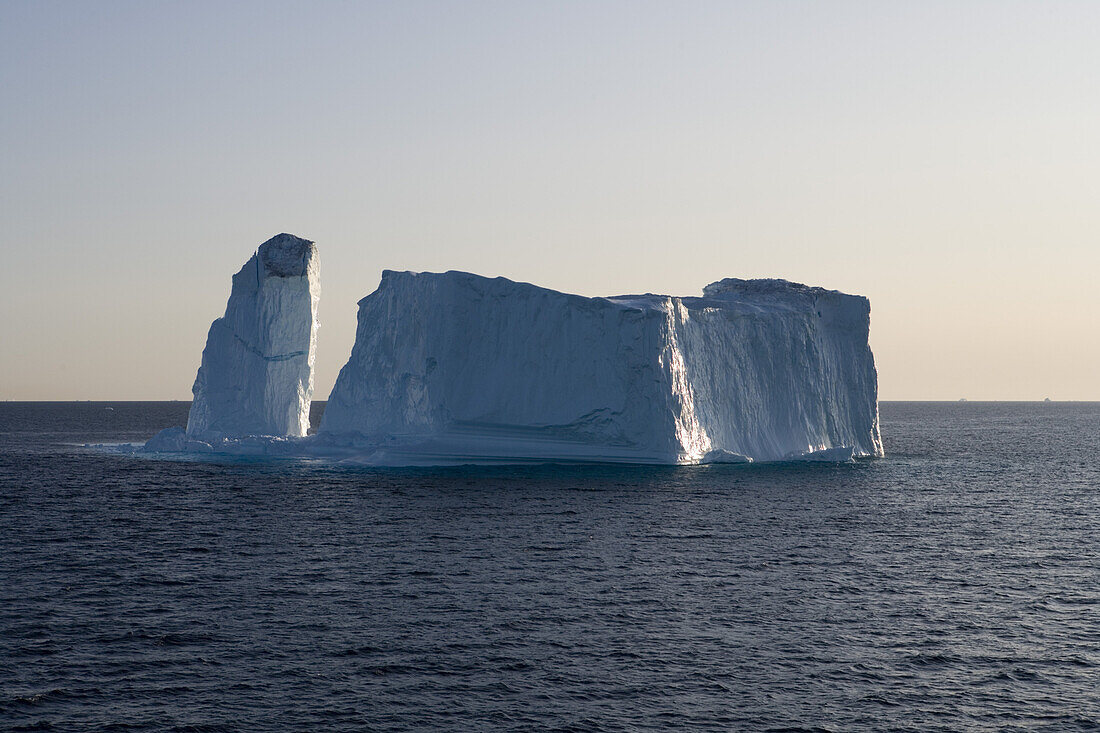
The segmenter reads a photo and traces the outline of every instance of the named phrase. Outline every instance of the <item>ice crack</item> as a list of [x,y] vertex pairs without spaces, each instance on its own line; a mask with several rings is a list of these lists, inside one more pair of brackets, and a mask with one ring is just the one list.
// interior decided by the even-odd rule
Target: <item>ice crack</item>
[[285,361],[300,356],[304,356],[308,354],[308,350],[303,350],[282,354],[269,356],[264,354],[260,349],[249,343],[239,335],[234,332],[232,335],[248,351],[258,356],[265,361],[270,362],[276,362]]

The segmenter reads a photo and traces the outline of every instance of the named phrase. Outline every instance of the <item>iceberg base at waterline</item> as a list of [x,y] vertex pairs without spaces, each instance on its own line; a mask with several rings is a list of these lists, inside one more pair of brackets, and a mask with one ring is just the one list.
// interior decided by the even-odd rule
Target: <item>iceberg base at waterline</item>
[[361,437],[321,433],[299,438],[295,437],[252,435],[233,437],[224,436],[202,440],[188,437],[183,428],[173,427],[161,431],[144,444],[97,445],[88,447],[108,449],[112,452],[160,458],[181,457],[214,461],[237,458],[299,459],[345,466],[381,467],[418,467],[478,465],[614,464],[633,465],[748,465],[761,463],[806,462],[846,463],[871,456],[859,455],[850,447],[795,452],[773,461],[755,461],[751,457],[719,449],[709,452],[697,461],[673,463],[653,460],[649,457],[622,453],[612,454],[573,446],[568,450],[548,450],[543,440],[535,447],[511,440],[496,444],[479,441],[432,440],[428,439],[372,441]]

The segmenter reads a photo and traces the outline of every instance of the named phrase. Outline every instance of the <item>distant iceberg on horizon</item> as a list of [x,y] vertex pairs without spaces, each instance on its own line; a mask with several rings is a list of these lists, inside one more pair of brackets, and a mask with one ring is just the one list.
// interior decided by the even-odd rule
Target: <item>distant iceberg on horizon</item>
[[808,460],[842,461],[883,455],[877,407],[877,374],[868,341],[870,306],[866,298],[779,280],[724,279],[707,286],[700,298],[645,294],[593,298],[567,294],[525,283],[461,272],[427,273],[384,271],[378,289],[360,301],[355,343],[329,397],[318,433],[305,438],[311,394],[319,287],[314,243],[284,234],[266,242],[235,278],[226,315],[213,323],[199,372],[188,428],[161,431],[144,450],[327,458],[369,465],[450,465],[468,463],[587,462],[683,464]]

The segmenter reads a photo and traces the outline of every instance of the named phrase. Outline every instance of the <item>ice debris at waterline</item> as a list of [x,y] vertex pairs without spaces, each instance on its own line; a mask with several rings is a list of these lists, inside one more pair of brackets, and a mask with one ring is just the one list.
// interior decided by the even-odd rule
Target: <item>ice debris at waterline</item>
[[[318,251],[312,242],[284,233],[263,243],[232,280],[232,288],[224,316],[212,322],[196,379],[185,437],[193,441],[206,441],[250,435],[279,436],[305,436],[308,431],[318,324],[317,313],[320,294]],[[178,442],[184,437],[178,432],[158,436],[162,444],[169,436]]]
[[878,421],[876,370],[868,343],[869,304],[866,298],[777,280],[722,280],[706,287],[701,298],[646,294],[591,299],[499,278],[492,279],[461,272],[423,273],[384,271],[379,289],[359,302],[358,326],[353,350],[330,395],[318,434],[304,438],[262,437],[252,424],[234,434],[199,435],[165,431],[146,446],[151,450],[191,450],[231,454],[324,457],[373,465],[440,465],[462,463],[581,461],[681,464],[798,460],[842,461],[883,454]]

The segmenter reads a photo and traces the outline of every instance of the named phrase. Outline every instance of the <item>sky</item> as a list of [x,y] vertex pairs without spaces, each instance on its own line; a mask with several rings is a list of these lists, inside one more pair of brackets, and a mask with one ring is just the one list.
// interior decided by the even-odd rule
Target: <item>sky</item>
[[315,398],[325,399],[354,339],[356,302],[377,287],[382,269],[466,270],[588,295],[648,292],[688,295],[723,277],[778,277],[868,296],[881,399],[1100,400],[1100,43],[1100,3],[1086,2],[330,2],[0,2],[0,399],[188,399],[209,324],[224,311],[231,276],[266,238],[286,231],[318,242],[322,287]]

